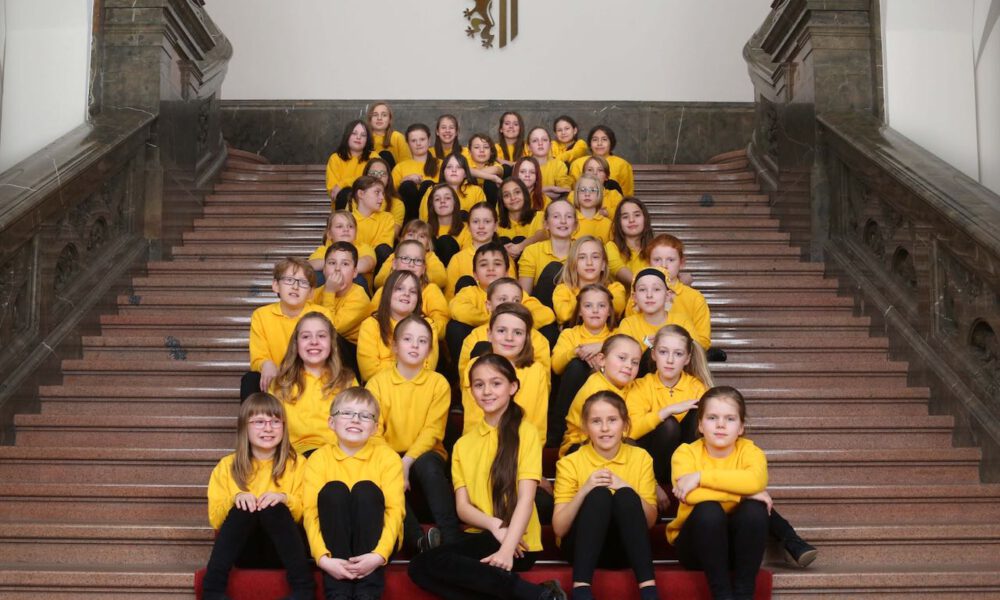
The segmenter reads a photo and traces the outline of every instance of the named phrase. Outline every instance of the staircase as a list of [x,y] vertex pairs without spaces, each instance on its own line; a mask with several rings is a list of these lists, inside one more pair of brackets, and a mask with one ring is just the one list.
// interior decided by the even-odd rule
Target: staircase
[[[41,412],[16,417],[17,445],[0,448],[0,598],[193,599],[193,572],[205,564],[213,540],[205,514],[205,488],[212,466],[233,447],[239,375],[246,369],[249,320],[253,308],[272,302],[269,267],[283,255],[308,255],[320,239],[329,202],[323,191],[323,166],[267,165],[234,151],[200,218],[169,261],[149,263],[146,276],[134,278],[132,291],[118,298],[118,313],[101,317],[101,335],[83,339],[83,358],[63,361],[63,385],[41,388]],[[853,299],[838,295],[836,281],[824,278],[822,265],[804,263],[781,231],[741,152],[723,155],[705,165],[637,166],[637,191],[650,207],[657,230],[676,234],[688,244],[687,268],[712,308],[714,343],[728,352],[729,362],[712,366],[718,382],[739,387],[749,399],[748,435],[767,451],[771,469],[771,491],[780,510],[821,552],[816,564],[803,572],[785,569],[776,553],[770,561],[776,598],[994,598],[1000,595],[1000,486],[978,483],[979,449],[951,447],[952,417],[928,415],[928,390],[908,386],[906,365],[887,359],[887,341],[869,336],[870,321],[854,315]]]

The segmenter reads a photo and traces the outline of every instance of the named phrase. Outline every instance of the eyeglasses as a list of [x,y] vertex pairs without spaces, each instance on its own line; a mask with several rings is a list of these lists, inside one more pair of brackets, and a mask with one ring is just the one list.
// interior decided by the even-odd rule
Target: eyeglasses
[[583,193],[597,193],[599,190],[599,188],[593,187],[582,187],[578,190]]
[[375,421],[375,416],[373,413],[361,411],[336,411],[333,415],[343,419],[352,421],[356,419],[361,421],[370,423]]
[[375,178],[379,178],[383,177],[387,175],[387,171],[383,170],[377,170],[373,169],[368,172],[368,175]]
[[251,419],[247,423],[255,429],[261,430],[266,428],[269,426],[275,429],[283,427],[283,421],[279,419]]
[[283,284],[291,287],[295,287],[306,288],[310,287],[310,282],[306,279],[300,279],[292,277],[281,277],[278,281]]
[[421,266],[425,264],[425,260],[421,258],[402,256],[396,258],[401,263],[405,265],[416,266]]

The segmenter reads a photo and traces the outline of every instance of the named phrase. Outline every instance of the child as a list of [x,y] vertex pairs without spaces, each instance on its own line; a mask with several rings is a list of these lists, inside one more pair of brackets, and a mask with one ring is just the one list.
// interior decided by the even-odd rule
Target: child
[[620,316],[626,308],[627,293],[623,285],[616,281],[612,281],[609,275],[605,249],[601,241],[591,235],[585,235],[574,240],[570,247],[565,266],[562,270],[559,283],[553,293],[553,303],[557,320],[564,325],[571,320],[576,312],[577,298],[580,289],[587,285],[595,284],[603,286],[612,294],[612,309],[615,316]]
[[357,242],[357,222],[352,212],[345,210],[332,212],[328,220],[323,242],[310,256],[308,260],[313,269],[322,272],[325,267],[326,256],[331,245],[337,242],[345,242],[354,246],[358,255],[357,268],[358,274],[370,276],[374,268],[376,260],[374,250],[368,245]]
[[587,152],[586,143],[578,138],[579,129],[575,119],[566,115],[561,115],[553,121],[553,131],[556,139],[552,142],[552,157],[569,165],[576,159],[586,156]]
[[[621,202],[623,198],[619,186],[614,182],[608,180],[608,175],[609,167],[607,162],[603,157],[597,156],[590,156],[583,163],[583,174],[595,177],[598,181],[602,190],[602,212],[609,216],[613,216],[618,206]],[[575,192],[570,190],[567,200],[575,204]]]
[[400,199],[390,176],[391,168],[388,162],[381,158],[372,158],[364,167],[363,174],[378,179],[384,185],[384,201],[383,210],[392,214],[395,222],[395,229],[397,233],[403,225],[403,221],[405,214],[405,209],[401,199]]
[[326,170],[326,189],[337,210],[344,209],[347,205],[351,187],[354,182],[362,173],[366,163],[371,157],[373,148],[369,131],[367,126],[362,120],[354,120],[346,125],[337,149],[329,158]]
[[326,308],[333,316],[333,325],[337,334],[336,339],[344,366],[357,374],[357,361],[356,356],[358,336],[361,323],[370,313],[370,300],[363,287],[354,282],[357,273],[358,253],[354,246],[346,242],[335,242],[327,250],[324,271],[325,281],[324,285],[313,290],[312,302]]
[[397,453],[381,441],[372,440],[380,413],[378,402],[367,390],[353,386],[341,392],[333,400],[328,425],[336,433],[337,443],[321,447],[312,454],[306,464],[303,484],[304,524],[312,554],[323,575],[326,598],[381,598],[385,583],[385,567],[399,543],[404,511],[404,486],[401,461]]
[[286,432],[295,451],[306,457],[322,445],[336,443],[336,439],[327,425],[331,404],[334,396],[345,388],[358,385],[354,373],[342,365],[335,341],[336,333],[330,320],[320,313],[307,313],[297,324],[278,374],[270,386],[270,392],[282,402],[286,413]]
[[539,167],[541,184],[543,193],[551,200],[565,196],[570,190],[573,180],[564,161],[552,157],[552,147],[548,131],[543,127],[536,127],[528,132],[528,145],[532,156],[536,161]]
[[544,211],[545,226],[549,236],[548,240],[535,243],[525,248],[518,264],[520,273],[519,281],[526,292],[532,294],[547,306],[553,307],[552,294],[557,283],[556,279],[569,253],[572,239],[577,228],[576,211],[567,201],[555,200]]
[[[423,265],[428,281],[443,289],[447,282],[447,274],[445,265],[442,261],[434,252],[432,241],[431,229],[428,223],[418,219],[408,221],[399,236],[400,244],[405,241],[415,241],[424,247],[425,252]],[[391,253],[373,280],[376,288],[381,288],[387,277],[396,267],[392,266],[396,255]]]
[[529,155],[525,142],[524,122],[520,114],[511,110],[502,114],[498,126],[498,137],[499,141],[496,145],[496,153],[498,161],[504,166],[504,177],[510,177],[513,164],[520,158]]
[[[442,159],[441,168],[441,181],[448,184],[455,191],[462,211],[467,211],[474,205],[487,199],[482,188],[475,183],[470,171],[468,162],[462,154],[451,154]],[[419,211],[420,219],[426,221],[429,213],[430,195],[430,188],[422,197]]]
[[[497,216],[494,210],[486,203],[479,203],[470,209],[468,226],[471,243],[454,255],[447,268],[448,276],[448,286],[445,294],[449,299],[454,297],[456,293],[466,286],[475,284],[473,258],[477,249],[484,244],[495,240],[497,228]],[[515,277],[513,266],[507,260],[507,274]]]
[[535,490],[541,477],[541,443],[535,428],[523,420],[523,410],[512,400],[519,390],[519,382],[513,366],[503,357],[491,353],[481,356],[471,367],[468,375],[472,392],[483,417],[473,430],[456,442],[453,452],[452,473],[459,518],[469,526],[463,540],[419,554],[410,562],[409,575],[418,586],[443,598],[497,598],[550,600],[567,598],[555,581],[538,585],[522,580],[515,572],[530,569],[542,549],[541,528],[534,505]]
[[498,201],[498,186],[503,180],[504,167],[497,161],[496,146],[488,135],[481,133],[471,135],[468,147],[469,155],[470,173],[477,179],[477,183],[483,187],[487,200],[491,206],[496,206]]
[[[411,314],[422,315],[421,283],[419,276],[408,270],[393,271],[387,280],[374,314],[363,321],[359,331],[357,356],[360,376],[365,381],[369,381],[378,372],[395,364],[395,358],[390,342],[393,330],[398,322]],[[436,367],[438,358],[436,334],[427,361],[427,367],[432,370]]]
[[441,160],[452,154],[457,154],[462,155],[468,158],[468,150],[462,147],[458,140],[459,134],[459,126],[457,118],[450,114],[445,114],[438,117],[435,128],[435,138],[433,146],[430,149],[430,153],[437,158]]
[[693,329],[690,318],[681,308],[673,304],[673,295],[666,274],[660,268],[648,267],[638,272],[634,281],[632,298],[637,312],[623,319],[617,332],[629,335],[642,345],[645,350],[642,363],[642,375],[649,373],[648,354],[653,345],[653,339],[663,325],[674,324],[679,325],[688,331]]
[[[640,257],[652,266],[663,268],[667,273],[671,281],[675,282],[672,288],[675,294],[674,302],[691,318],[693,329],[690,333],[706,352],[711,352],[711,334],[710,311],[704,296],[698,291],[680,281],[680,272],[685,266],[683,242],[674,236],[667,234],[658,234],[643,248]],[[721,363],[725,358],[725,352],[719,351],[715,354],[721,354]]]
[[559,407],[565,414],[565,431],[559,451],[560,458],[575,451],[588,439],[582,425],[582,409],[584,401],[592,395],[600,391],[609,391],[626,398],[637,375],[641,354],[641,350],[637,343],[628,336],[616,334],[604,340],[598,360],[600,369],[591,375],[573,398],[567,408]]
[[626,285],[631,285],[635,275],[642,269],[649,266],[641,257],[641,250],[654,238],[649,212],[645,205],[637,198],[629,197],[622,200],[615,211],[611,241],[606,244],[610,272],[614,278]]
[[330,313],[326,308],[308,302],[316,280],[314,269],[304,259],[288,257],[276,264],[273,270],[272,290],[278,295],[280,301],[257,308],[251,315],[249,344],[250,358],[250,371],[242,377],[240,392],[241,401],[246,399],[251,393],[267,390],[278,371],[278,365],[282,363],[293,331],[299,319],[307,313],[317,311],[330,319]]
[[652,460],[644,450],[622,443],[629,432],[629,418],[624,401],[616,393],[604,391],[589,396],[582,405],[582,426],[589,440],[578,451],[559,460],[556,469],[553,527],[564,556],[573,566],[573,600],[594,599],[590,588],[595,568],[631,567],[638,582],[641,600],[655,600],[659,598],[655,583],[648,531],[656,521],[657,513]]
[[530,207],[536,211],[542,211],[551,199],[544,194],[542,184],[540,173],[541,169],[536,159],[530,156],[519,158],[512,167],[512,176],[517,179],[523,182],[530,192]]
[[422,317],[410,315],[399,322],[393,333],[393,348],[396,359],[394,368],[382,370],[367,383],[366,388],[378,399],[380,406],[379,430],[388,445],[402,457],[404,488],[414,494],[413,482],[422,492],[438,529],[424,534],[413,510],[407,503],[404,521],[404,540],[409,547],[422,551],[443,543],[452,543],[460,539],[460,527],[447,474],[447,456],[443,442],[451,395],[450,385],[442,375],[426,369],[424,364],[431,350],[433,335],[430,325]]
[[545,236],[544,223],[544,214],[541,210],[535,211],[530,205],[528,200],[530,193],[525,183],[521,179],[512,178],[503,181],[500,188],[500,198],[498,218],[498,233],[500,241],[504,244],[508,254],[516,260],[528,245],[544,240]]
[[[623,196],[630,196],[634,194],[634,176],[632,166],[629,162],[613,154],[616,143],[616,136],[611,128],[603,125],[598,125],[591,129],[587,138],[591,155],[603,157],[608,163],[610,168],[608,175],[610,180],[617,183]],[[569,170],[573,176],[578,178],[582,173],[584,158],[574,160]]]
[[574,204],[578,212],[577,216],[579,223],[578,235],[591,235],[600,239],[604,245],[611,240],[612,220],[606,215],[602,209],[604,190],[597,178],[583,173],[576,182],[574,198]]
[[[434,252],[439,258],[443,265],[447,266],[454,255],[462,248],[472,243],[468,229],[465,225],[459,202],[455,191],[446,183],[439,183],[432,187],[430,193],[430,210],[428,218],[428,223],[433,243]],[[447,272],[445,272],[445,283],[440,287],[447,288]]]
[[768,484],[767,462],[763,451],[743,437],[746,418],[745,401],[735,388],[723,386],[710,389],[703,396],[697,410],[698,431],[704,437],[690,444],[682,444],[672,456],[673,492],[680,502],[676,517],[667,527],[667,540],[677,548],[679,560],[686,569],[704,570],[713,598],[753,598],[757,573],[764,555],[768,525],[768,508],[761,496]]
[[[441,289],[435,284],[428,280],[427,267],[428,262],[424,244],[414,239],[408,239],[400,242],[395,253],[392,257],[391,269],[393,272],[401,270],[409,271],[417,275],[421,283],[421,304],[423,311],[434,327],[437,336],[443,335],[450,318],[448,304]],[[383,294],[383,288],[379,288],[371,299],[371,311],[377,310]],[[408,227],[412,224],[421,222],[416,220],[408,223]]]
[[405,208],[404,222],[417,217],[419,213],[420,203],[424,194],[438,179],[440,161],[428,152],[430,133],[429,128],[420,122],[409,126],[406,131],[406,138],[412,158],[398,162],[392,171],[393,182],[403,201]]
[[388,165],[390,172],[397,163],[411,158],[405,138],[400,132],[393,130],[392,121],[393,116],[391,108],[386,102],[377,102],[370,105],[367,114],[368,123],[372,136],[374,150]]
[[297,524],[302,518],[301,491],[305,462],[295,454],[284,426],[285,415],[280,401],[269,394],[258,392],[248,397],[240,408],[237,429],[237,446],[234,453],[222,458],[213,471],[208,486],[208,502],[209,522],[217,533],[203,582],[204,600],[224,600],[230,569],[236,564],[253,568],[274,568],[279,566],[272,561],[260,561],[258,556],[267,556],[267,550],[275,554],[287,571],[287,578],[294,600],[312,600],[314,593],[314,580],[306,558],[306,552]]
[[392,251],[392,244],[396,229],[395,220],[391,213],[383,210],[384,198],[384,187],[381,181],[373,177],[361,176],[354,183],[351,196],[353,207],[352,213],[357,224],[357,232],[356,239],[358,243],[367,245],[374,249],[376,260],[375,271]]
[[[541,326],[541,330],[554,327],[554,316],[551,310],[541,304],[531,296],[524,297],[522,289],[515,279],[508,277],[499,277],[487,286],[482,308],[478,305],[479,293],[473,298],[463,298],[463,300],[473,300],[468,305],[456,304],[456,309],[464,319],[478,322],[482,316],[481,324],[474,328],[463,330],[459,345],[461,350],[451,356],[458,356],[458,373],[464,373],[474,354],[478,356],[489,347],[489,319],[494,309],[505,303],[521,304],[531,312],[534,326],[530,334],[535,361],[542,363],[547,367],[551,364],[550,345],[545,334],[539,330],[540,323],[548,324]],[[454,322],[465,326],[464,322],[453,320],[449,324],[449,330]],[[476,288],[465,288],[458,296],[466,295],[466,290]]]

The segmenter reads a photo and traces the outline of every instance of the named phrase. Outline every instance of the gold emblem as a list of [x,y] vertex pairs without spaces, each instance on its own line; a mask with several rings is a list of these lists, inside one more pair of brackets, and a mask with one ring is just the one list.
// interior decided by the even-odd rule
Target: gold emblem
[[[517,37],[518,31],[518,0],[474,0],[475,6],[464,10],[463,15],[470,23],[466,30],[466,34],[472,39],[478,35],[484,48],[488,49],[493,47],[495,38],[499,35],[499,47],[503,48],[511,41]],[[499,14],[497,19],[493,18],[494,3],[498,5]],[[495,35],[494,30],[498,26],[500,31]]]

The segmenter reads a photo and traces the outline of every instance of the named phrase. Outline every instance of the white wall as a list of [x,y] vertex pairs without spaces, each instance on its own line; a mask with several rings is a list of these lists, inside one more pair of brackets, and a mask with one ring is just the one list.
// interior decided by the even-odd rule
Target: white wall
[[84,122],[86,117],[93,0],[0,0],[0,6],[3,10],[4,50],[2,68],[2,105],[0,109],[0,173]]
[[883,0],[886,106],[888,124],[972,178],[1000,194],[1000,35],[994,15],[1000,10],[1000,0]]
[[661,101],[753,101],[753,91],[741,53],[743,45],[769,12],[770,0],[519,0],[519,36],[503,49],[485,49],[467,35],[463,9],[475,6],[473,0],[210,0],[207,11],[234,45],[234,53],[223,88],[224,99],[361,99],[368,98],[630,100]]

